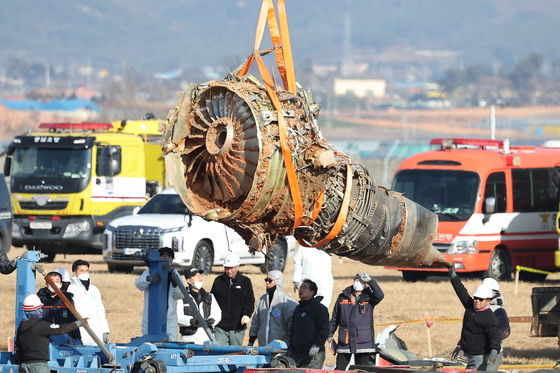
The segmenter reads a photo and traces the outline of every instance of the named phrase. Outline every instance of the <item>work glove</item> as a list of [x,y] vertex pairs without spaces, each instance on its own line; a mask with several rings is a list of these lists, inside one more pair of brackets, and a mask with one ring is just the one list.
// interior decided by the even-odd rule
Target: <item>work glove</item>
[[155,274],[147,275],[146,280],[147,281],[151,283],[156,284],[160,282],[161,278],[162,277],[158,274],[160,273],[153,273]]
[[193,327],[199,327],[201,326],[197,319],[193,317],[193,318],[190,319],[190,325]]
[[215,322],[216,321],[212,318],[208,318],[206,319],[205,320],[205,321],[209,327],[213,327],[213,326]]
[[297,282],[293,282],[293,288],[294,292],[298,292],[300,285],[301,284]]
[[496,362],[498,353],[497,350],[493,349],[492,349],[488,357],[487,362],[487,366],[491,366],[495,364]]
[[456,361],[459,354],[462,350],[461,346],[457,345],[459,346],[456,346],[451,355],[451,360]]
[[246,315],[244,315],[241,319],[241,325],[248,325],[250,321],[250,317]]
[[359,279],[365,283],[370,282],[372,278],[365,272],[359,272],[358,275]]
[[103,333],[103,343],[108,344],[109,342],[109,333]]
[[315,357],[318,353],[320,349],[320,347],[316,345],[312,345],[310,349],[308,354],[311,358]]

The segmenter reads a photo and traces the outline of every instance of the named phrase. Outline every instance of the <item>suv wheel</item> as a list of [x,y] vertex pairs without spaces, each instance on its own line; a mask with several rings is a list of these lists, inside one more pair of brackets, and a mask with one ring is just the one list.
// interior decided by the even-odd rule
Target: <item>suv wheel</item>
[[132,266],[127,265],[107,264],[108,266],[108,271],[111,273],[130,273],[132,272],[134,267]]
[[196,246],[192,261],[192,267],[202,270],[206,274],[210,274],[213,263],[213,249],[210,243],[206,241],[200,241]]
[[286,264],[287,253],[288,249],[286,240],[281,238],[275,240],[274,245],[268,251],[266,255],[265,263],[260,266],[261,272],[266,274],[269,271],[274,270],[278,270],[283,272]]

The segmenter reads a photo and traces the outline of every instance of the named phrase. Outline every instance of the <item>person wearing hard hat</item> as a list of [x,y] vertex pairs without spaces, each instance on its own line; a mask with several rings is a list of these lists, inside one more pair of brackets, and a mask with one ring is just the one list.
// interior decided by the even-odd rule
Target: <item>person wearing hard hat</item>
[[16,360],[20,366],[20,370],[27,373],[50,373],[48,365],[50,336],[68,333],[76,329],[82,325],[80,321],[62,324],[55,324],[42,320],[43,306],[39,298],[36,294],[30,294],[24,298],[22,308],[24,312],[26,319],[21,321],[17,330],[15,343],[16,353]]
[[[212,330],[220,322],[222,315],[221,310],[213,294],[208,292],[203,288],[204,282],[204,274],[203,270],[192,267],[187,270],[185,274],[189,295],[197,306],[198,310],[208,326]],[[194,316],[195,312],[191,307],[189,302],[180,298],[177,303],[177,310],[180,336],[180,340],[187,343],[202,344],[210,339],[203,327]]]
[[[72,265],[72,270],[71,283],[68,288],[68,292],[72,293],[74,297],[74,302],[76,309],[81,316],[89,319],[88,323],[92,330],[97,336],[101,340],[105,343],[109,343],[109,335],[110,331],[103,303],[99,289],[91,283],[90,272],[90,263],[84,260],[78,259]],[[84,328],[80,328],[81,341],[85,345],[96,345],[95,341]]]
[[222,317],[215,330],[215,336],[218,344],[225,345],[242,345],[247,327],[254,309],[255,300],[251,280],[239,272],[240,259],[237,254],[230,252],[225,256],[223,265],[225,273],[215,278],[211,291],[218,303],[222,312]]
[[451,283],[458,297],[465,309],[459,345],[464,352],[467,358],[467,369],[476,369],[482,371],[487,370],[496,364],[498,353],[501,349],[501,337],[498,325],[498,320],[490,308],[490,303],[493,297],[493,290],[486,284],[482,284],[478,286],[472,298],[462,283],[460,278],[457,274],[454,267],[450,268]]
[[[178,341],[178,327],[177,304],[178,300],[182,298],[182,294],[178,287],[169,285],[168,288],[168,305],[166,317],[166,332],[168,341]],[[152,283],[158,283],[161,279],[159,274],[157,273],[150,275],[148,268],[135,280],[135,285],[137,289],[144,292],[144,302],[142,324],[142,334],[144,335],[148,334],[149,297],[149,285]],[[174,260],[174,251],[168,247],[163,247],[158,249],[158,251],[160,258],[165,259],[170,263]]]
[[[510,326],[507,312],[503,307],[504,301],[500,291],[499,283],[494,278],[485,278],[482,283],[492,289],[493,297],[490,302],[490,308],[494,313],[498,321],[501,340],[506,339],[510,334]],[[494,364],[487,367],[487,370],[492,371],[498,370],[498,368],[503,358],[503,346],[502,346]],[[459,343],[458,343],[452,354],[452,360],[456,360],[462,349]]]
[[[76,317],[72,314],[65,304],[52,287],[46,283],[46,286],[40,289],[37,294],[43,305],[43,311],[42,320],[55,324],[62,324],[77,321]],[[56,271],[48,272],[46,276],[50,278],[72,304],[73,304],[73,294],[63,290],[62,275]],[[74,330],[69,335],[75,339],[80,339],[80,334],[79,330]]]
[[277,270],[269,271],[265,279],[266,287],[266,293],[259,298],[255,311],[252,317],[250,332],[249,343],[251,347],[258,338],[258,346],[265,346],[273,340],[281,340],[287,343],[291,324],[292,314],[298,304],[283,292],[283,275],[281,271]]

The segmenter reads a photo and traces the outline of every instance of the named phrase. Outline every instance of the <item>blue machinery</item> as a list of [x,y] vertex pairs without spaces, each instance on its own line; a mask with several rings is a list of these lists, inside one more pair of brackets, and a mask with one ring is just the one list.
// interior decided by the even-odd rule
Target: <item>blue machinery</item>
[[[242,372],[247,368],[257,368],[267,366],[274,360],[273,356],[286,351],[285,342],[275,341],[264,347],[221,346],[210,343],[199,345],[176,342],[165,342],[168,275],[178,276],[176,271],[169,272],[165,261],[160,259],[156,250],[152,250],[147,258],[150,274],[158,273],[162,279],[158,283],[150,283],[149,292],[148,334],[132,340],[128,343],[107,344],[101,347],[79,345],[77,341],[66,339],[56,339],[50,346],[50,372],[72,373],[107,372],[148,372],[152,373],[165,372]],[[35,293],[36,285],[35,273],[40,256],[38,251],[29,251],[18,260],[17,271],[16,308],[16,328],[24,317],[21,307],[23,300],[28,294]],[[0,352],[0,373],[9,372],[18,373],[18,366],[15,362],[14,354],[10,352]]]

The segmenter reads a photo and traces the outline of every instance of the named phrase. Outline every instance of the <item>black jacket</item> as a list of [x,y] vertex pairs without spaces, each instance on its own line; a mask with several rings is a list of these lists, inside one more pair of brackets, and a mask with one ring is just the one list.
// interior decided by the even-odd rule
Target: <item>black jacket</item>
[[[57,324],[62,324],[77,321],[76,317],[72,314],[63,302],[58,296],[52,297],[50,292],[47,287],[40,289],[37,293],[37,295],[43,304],[43,312],[42,319],[50,323]],[[70,336],[75,339],[80,339],[80,333],[79,328],[69,333]],[[64,294],[73,305],[73,294],[63,291]]]
[[16,268],[16,266],[15,262],[10,261],[7,256],[6,253],[2,251],[0,254],[0,273],[5,274],[9,274],[13,272]]
[[246,325],[241,325],[241,320],[242,316],[246,316],[251,317],[254,309],[255,300],[251,280],[242,274],[238,273],[231,281],[225,274],[218,276],[214,281],[211,291],[219,305],[222,312],[222,318],[217,327],[226,331],[241,330],[245,329]]
[[76,329],[77,327],[75,323],[69,323],[60,325],[52,324],[42,320],[38,316],[33,318],[21,321],[16,334],[16,359],[18,363],[44,362],[49,360],[49,346],[50,340],[49,336],[53,335],[64,334]]
[[469,355],[482,355],[489,354],[492,349],[500,352],[501,336],[498,327],[498,322],[492,310],[488,308],[483,311],[476,311],[474,307],[474,301],[460,280],[459,276],[451,277],[451,282],[458,297],[465,309],[461,334],[460,345],[465,353]]
[[288,349],[295,352],[307,352],[313,344],[319,346],[324,351],[324,344],[329,334],[329,316],[327,308],[319,302],[323,299],[322,295],[306,301],[300,301],[293,313],[289,336]]
[[368,283],[369,286],[358,296],[354,304],[351,303],[351,294],[353,290],[352,286],[346,287],[338,297],[334,306],[332,316],[329,325],[329,337],[333,336],[337,328],[339,328],[338,339],[338,346],[341,348],[348,348],[351,353],[361,353],[361,350],[373,350],[375,346],[373,314],[374,307],[384,298],[384,294],[376,281],[372,279]]

